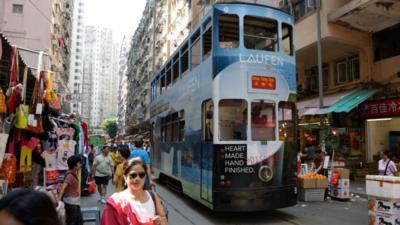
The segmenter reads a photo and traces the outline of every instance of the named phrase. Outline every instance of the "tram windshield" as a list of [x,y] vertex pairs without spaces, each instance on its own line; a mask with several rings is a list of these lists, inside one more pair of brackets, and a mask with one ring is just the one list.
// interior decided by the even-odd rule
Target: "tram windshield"
[[276,125],[275,112],[275,103],[267,102],[262,101],[264,100],[260,100],[251,102],[251,132],[253,141],[258,141],[275,140],[275,129]]
[[220,140],[224,141],[231,140],[247,140],[247,101],[240,99],[227,99],[219,101],[219,114]]

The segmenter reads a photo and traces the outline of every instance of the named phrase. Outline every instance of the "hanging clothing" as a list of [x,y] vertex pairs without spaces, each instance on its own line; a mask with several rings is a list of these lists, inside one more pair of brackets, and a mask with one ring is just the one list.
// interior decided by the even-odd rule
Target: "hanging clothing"
[[[77,142],[75,143],[79,143],[81,130],[80,131],[80,126],[74,123],[75,124],[71,124],[71,126],[74,130],[75,132],[75,136],[74,134],[73,140]],[[80,146],[79,144],[75,146],[75,154],[80,154],[81,151]]]
[[69,136],[67,137],[73,138],[75,133],[75,130],[73,128],[67,127],[69,128],[56,128],[55,131],[59,139],[63,139],[64,137],[65,136]]
[[45,159],[46,169],[51,169],[56,170],[57,168],[57,154],[56,150],[47,150],[49,151],[45,151],[42,153],[42,157]]
[[71,140],[59,140],[58,144],[57,153],[57,168],[60,170],[68,170],[68,166],[67,161],[69,157],[73,156],[75,152],[74,151],[76,143],[75,141]]

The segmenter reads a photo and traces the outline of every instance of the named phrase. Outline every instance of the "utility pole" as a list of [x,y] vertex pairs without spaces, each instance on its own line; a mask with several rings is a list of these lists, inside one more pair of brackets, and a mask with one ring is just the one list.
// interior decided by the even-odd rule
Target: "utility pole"
[[[323,98],[323,82],[322,65],[322,61],[321,40],[321,17],[320,13],[321,9],[321,0],[315,0],[317,13],[317,47],[318,67],[318,75],[319,95],[319,106],[320,110],[324,107]],[[324,115],[320,113],[320,145],[323,149],[325,146],[325,142],[324,137],[325,139],[324,128]]]

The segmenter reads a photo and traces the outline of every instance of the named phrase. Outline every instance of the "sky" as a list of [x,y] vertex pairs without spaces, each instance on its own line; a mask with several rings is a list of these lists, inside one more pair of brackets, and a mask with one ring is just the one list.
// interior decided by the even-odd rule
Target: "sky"
[[133,35],[135,30],[139,23],[145,6],[146,0],[84,0],[85,8],[85,25],[98,25],[104,27],[109,28],[113,30],[113,39],[121,44],[122,39],[124,35]]

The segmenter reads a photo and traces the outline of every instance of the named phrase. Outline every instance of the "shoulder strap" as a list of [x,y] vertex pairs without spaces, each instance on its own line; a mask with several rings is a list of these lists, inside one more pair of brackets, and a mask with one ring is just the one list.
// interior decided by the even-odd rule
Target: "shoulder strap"
[[66,178],[69,174],[73,176],[74,176],[75,179],[78,180],[77,176],[73,173],[71,172],[66,172],[64,176],[64,182]]
[[154,192],[151,190],[146,190],[149,192],[154,204],[155,210],[155,215],[158,215],[157,210],[157,206]]
[[387,170],[389,165],[391,161],[390,158],[386,166],[384,173],[385,177],[387,174]]

